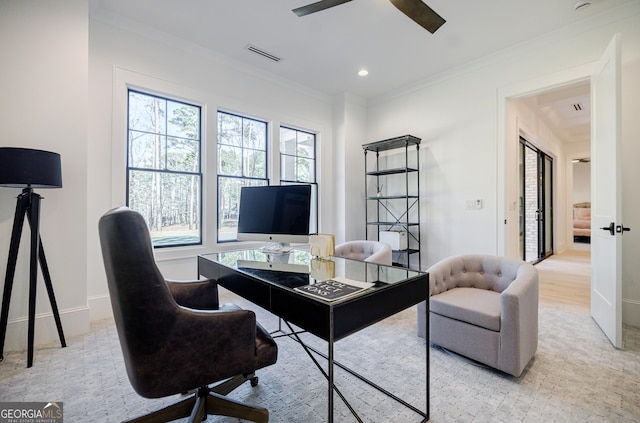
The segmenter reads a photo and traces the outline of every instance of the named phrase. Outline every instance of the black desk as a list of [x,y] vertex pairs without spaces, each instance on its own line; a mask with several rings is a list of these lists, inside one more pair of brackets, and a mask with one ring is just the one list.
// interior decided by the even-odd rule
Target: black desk
[[[328,421],[333,423],[333,392],[336,391],[359,421],[359,417],[334,385],[334,364],[333,354],[334,342],[427,299],[429,290],[428,274],[396,267],[391,267],[334,257],[329,260],[311,260],[307,252],[294,250],[288,255],[267,255],[255,250],[244,250],[202,255],[198,257],[198,275],[217,280],[219,285],[250,301],[283,319],[291,328],[290,323],[328,342],[328,385]],[[358,295],[331,302],[317,299],[296,291],[295,287],[338,276],[359,281],[374,282],[375,286]],[[429,345],[427,341],[426,346],[426,411],[419,410],[357,374],[347,369],[352,374],[416,412],[427,421],[429,417]],[[307,265],[311,270],[311,274],[288,272],[288,266],[299,267]]]

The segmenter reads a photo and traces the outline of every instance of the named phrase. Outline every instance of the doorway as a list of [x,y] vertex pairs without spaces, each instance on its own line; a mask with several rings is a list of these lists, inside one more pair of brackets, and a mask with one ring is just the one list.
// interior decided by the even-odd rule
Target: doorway
[[[540,267],[540,298],[562,308],[581,307],[587,311],[590,294],[590,276],[587,271],[591,268],[590,243],[574,241],[574,203],[590,201],[590,175],[588,161],[590,157],[590,85],[588,79],[555,86],[509,99],[509,110],[516,111],[522,116],[512,128],[513,134],[510,139],[514,148],[514,174],[516,162],[519,167],[513,179],[515,192],[519,198],[519,208],[514,204],[514,218],[518,220],[518,233],[511,232],[513,254]],[[582,172],[574,172],[574,161],[578,161],[587,168]],[[540,123],[549,128],[548,132],[539,132]],[[549,141],[549,132],[554,134],[555,144]]]
[[535,264],[553,254],[553,159],[521,136],[520,141],[519,166],[520,170],[520,237],[519,246],[520,257],[524,260]]
[[[517,156],[520,133],[539,133],[538,113],[508,113],[511,100],[525,97],[584,83],[589,84],[592,91],[589,98],[593,100],[593,138],[589,139],[592,163],[592,203],[591,226],[597,228],[615,228],[615,222],[622,222],[621,210],[619,162],[621,157],[620,92],[621,67],[620,52],[620,35],[616,33],[598,61],[508,86],[498,91],[498,158],[500,163],[504,163],[504,170],[498,167],[498,183],[506,188],[502,201],[497,202],[507,216],[517,217],[517,201],[511,201],[518,192],[517,183]],[[621,270],[622,242],[621,236],[623,228],[619,223],[619,233],[599,231],[591,232],[591,245],[595,253],[591,260],[591,278],[590,282],[591,302],[591,315],[615,347],[621,346],[622,320],[622,274]],[[499,241],[504,240],[504,250],[517,254],[518,245],[514,232],[518,230],[518,219],[505,218],[504,230],[499,230]],[[567,247],[566,238],[572,233],[570,209],[559,212],[561,229],[555,233],[563,244],[562,250]],[[566,177],[566,160],[577,150],[572,148],[554,156],[563,159],[557,164],[560,176]],[[527,117],[532,117],[531,131],[513,131],[523,126],[520,122],[521,117],[525,125],[529,124]],[[555,187],[562,189],[567,185],[563,183]],[[542,121],[547,127],[552,128],[547,122]],[[509,157],[515,159],[510,164]],[[563,139],[556,133],[556,138]]]

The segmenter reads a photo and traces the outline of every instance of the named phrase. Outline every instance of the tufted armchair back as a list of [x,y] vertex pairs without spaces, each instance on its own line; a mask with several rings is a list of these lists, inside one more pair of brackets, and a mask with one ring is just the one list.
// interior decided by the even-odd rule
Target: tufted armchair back
[[535,270],[531,265],[527,266],[520,260],[488,255],[466,255],[462,256],[450,257],[435,264],[429,269],[430,289],[430,296],[439,294],[453,288],[460,287],[490,290],[501,293],[524,272]]

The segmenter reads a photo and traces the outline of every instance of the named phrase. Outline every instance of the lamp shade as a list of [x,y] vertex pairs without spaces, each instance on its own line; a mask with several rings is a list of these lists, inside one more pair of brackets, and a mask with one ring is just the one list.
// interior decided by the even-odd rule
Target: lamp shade
[[36,188],[62,188],[61,159],[58,153],[34,149],[7,147],[0,147],[0,186],[19,188],[29,187]]

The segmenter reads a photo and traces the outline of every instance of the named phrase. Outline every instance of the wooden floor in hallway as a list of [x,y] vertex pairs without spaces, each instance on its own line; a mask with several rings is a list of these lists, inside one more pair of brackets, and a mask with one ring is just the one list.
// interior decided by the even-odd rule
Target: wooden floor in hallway
[[565,251],[561,254],[555,254],[535,265],[539,273],[539,300],[542,304],[586,314],[590,314],[590,276],[591,262],[589,244],[576,244],[577,249]]

